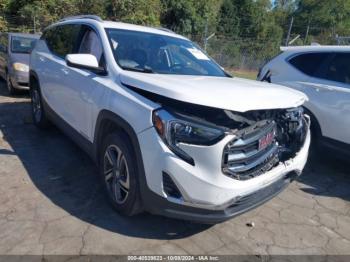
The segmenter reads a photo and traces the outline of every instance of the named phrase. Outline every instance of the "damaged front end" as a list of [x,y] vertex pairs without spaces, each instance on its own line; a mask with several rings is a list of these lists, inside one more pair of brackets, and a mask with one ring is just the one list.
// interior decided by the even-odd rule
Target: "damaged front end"
[[309,126],[309,117],[304,115],[302,107],[287,109],[263,110],[253,111],[242,113],[218,109],[206,108],[201,106],[177,103],[177,106],[172,105],[168,110],[175,111],[179,114],[192,117],[194,121],[206,122],[225,129],[225,133],[235,136],[224,148],[222,159],[222,172],[228,176],[238,180],[247,180],[259,176],[277,166],[280,162],[284,162],[294,157],[304,144]]
[[299,107],[291,109],[264,110],[245,113],[244,116],[251,121],[248,125],[234,132],[235,138],[227,144],[224,150],[222,162],[222,169],[225,174],[233,178],[240,180],[246,180],[260,175],[270,170],[281,162],[284,162],[295,157],[296,153],[301,149],[305,141],[307,132],[309,127],[309,118],[303,114],[303,109]]
[[[158,132],[175,154],[194,166],[194,161],[175,144],[180,143],[187,143],[187,139],[183,139],[178,141],[170,135],[166,136],[163,132],[167,128],[162,119],[167,118],[161,115],[166,112],[185,123],[181,129],[187,135],[194,134],[197,126],[203,126],[208,128],[207,132],[213,137],[212,141],[216,142],[224,137],[219,134],[215,134],[215,128],[222,131],[223,134],[229,135],[233,135],[233,139],[227,143],[223,151],[222,160],[222,172],[226,175],[237,180],[247,180],[263,174],[275,167],[281,162],[285,162],[295,157],[304,144],[309,127],[309,120],[308,116],[304,115],[302,107],[287,109],[259,110],[246,112],[242,113],[182,102],[172,99],[142,91],[142,95],[161,105],[163,112],[155,113],[153,121]],[[207,145],[198,139],[192,144],[203,145]],[[186,128],[186,122],[191,124]]]

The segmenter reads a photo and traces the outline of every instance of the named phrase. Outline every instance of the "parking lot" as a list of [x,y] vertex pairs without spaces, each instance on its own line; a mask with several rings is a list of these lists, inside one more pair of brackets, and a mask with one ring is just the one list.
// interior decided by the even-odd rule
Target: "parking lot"
[[181,221],[145,214],[130,218],[119,216],[106,202],[94,166],[88,157],[57,129],[53,128],[47,131],[39,131],[31,123],[29,98],[26,94],[12,98],[7,95],[5,85],[1,80],[0,93],[0,254],[166,254],[350,254],[350,171],[349,164],[325,157],[320,160],[316,157],[310,160],[301,178],[276,198],[257,209],[221,224],[210,226]]

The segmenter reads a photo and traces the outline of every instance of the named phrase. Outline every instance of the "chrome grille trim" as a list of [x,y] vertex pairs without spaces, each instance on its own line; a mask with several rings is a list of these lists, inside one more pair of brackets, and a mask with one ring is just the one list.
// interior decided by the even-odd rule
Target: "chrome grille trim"
[[[279,146],[276,137],[277,127],[275,122],[272,121],[259,128],[232,140],[226,146],[223,153],[222,169],[225,174],[231,177],[241,180],[246,180],[251,178],[260,174],[258,171],[260,169],[266,171],[264,166],[268,164],[270,160],[276,158]],[[275,140],[267,148],[259,149],[259,141],[264,137],[271,132],[275,132]]]
[[261,164],[278,150],[278,145],[276,144],[273,145],[272,145],[266,153],[265,153],[256,160],[252,162],[248,161],[244,161],[249,163],[247,164],[239,164],[232,166],[228,167],[229,170],[236,173],[237,172],[244,172],[249,170]]

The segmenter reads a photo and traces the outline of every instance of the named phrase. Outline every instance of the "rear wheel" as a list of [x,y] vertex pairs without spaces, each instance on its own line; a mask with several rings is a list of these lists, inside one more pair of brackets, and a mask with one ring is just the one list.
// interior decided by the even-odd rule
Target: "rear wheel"
[[39,87],[37,83],[38,82],[33,82],[31,86],[30,92],[31,98],[32,116],[33,122],[37,127],[42,128],[46,128],[49,124],[49,122],[46,116],[42,103],[42,99]]
[[141,211],[141,206],[139,184],[135,156],[131,146],[127,137],[116,133],[107,136],[104,141],[102,149],[100,153],[101,158],[100,161],[100,171],[106,193],[109,200],[114,208],[121,214],[129,216],[135,215]]

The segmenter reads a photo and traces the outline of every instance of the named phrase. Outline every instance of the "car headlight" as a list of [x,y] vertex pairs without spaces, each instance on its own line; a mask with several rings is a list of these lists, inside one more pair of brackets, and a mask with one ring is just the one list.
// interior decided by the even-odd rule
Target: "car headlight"
[[29,66],[25,64],[21,63],[14,63],[13,66],[14,70],[24,72],[29,72]]
[[176,117],[171,114],[164,109],[160,109],[153,112],[152,120],[155,128],[162,139],[169,148],[178,156],[184,160],[194,166],[194,160],[178,146],[181,143],[185,144],[202,145],[208,146],[213,145],[222,139],[225,135],[224,130],[214,127],[207,126],[200,123],[196,123],[192,120],[190,120],[180,117]]

